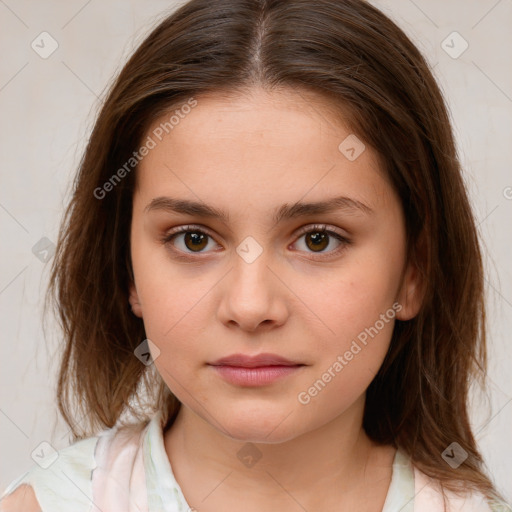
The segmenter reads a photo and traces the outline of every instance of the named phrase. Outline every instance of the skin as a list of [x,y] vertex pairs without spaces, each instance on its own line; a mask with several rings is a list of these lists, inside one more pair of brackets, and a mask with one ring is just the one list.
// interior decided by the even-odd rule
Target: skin
[[[352,131],[330,111],[321,96],[289,90],[269,92],[254,88],[250,95],[197,97],[198,104],[142,161],[138,169],[131,230],[131,252],[135,281],[129,294],[133,312],[144,320],[147,337],[161,350],[154,364],[171,391],[183,404],[176,420],[164,437],[165,448],[177,480],[190,506],[200,511],[239,510],[242,502],[246,511],[358,510],[381,511],[389,487],[394,448],[373,444],[362,428],[365,392],[382,363],[391,340],[394,318],[306,405],[298,402],[297,394],[308,389],[349,347],[358,334],[371,326],[397,301],[402,307],[395,317],[404,321],[416,315],[421,303],[419,273],[405,261],[405,225],[400,201],[380,167],[377,156],[369,146],[352,162],[337,147]],[[221,378],[207,363],[234,353],[255,354],[273,352],[307,366],[274,383],[254,388],[232,385]],[[271,219],[274,209],[286,203],[318,201],[341,194],[369,205],[373,214],[349,209],[284,220],[277,224]],[[197,201],[228,211],[229,222],[161,210],[144,211],[147,205],[160,195]],[[165,244],[161,239],[174,228],[198,223],[209,235],[197,253],[183,232]],[[309,241],[313,233],[297,235],[299,228],[322,224],[352,241],[343,245],[332,236],[319,250]],[[235,249],[249,236],[256,240],[263,252],[250,264]],[[242,464],[236,454],[246,443],[262,457],[251,468]],[[147,134],[170,116],[165,115],[151,127]]]

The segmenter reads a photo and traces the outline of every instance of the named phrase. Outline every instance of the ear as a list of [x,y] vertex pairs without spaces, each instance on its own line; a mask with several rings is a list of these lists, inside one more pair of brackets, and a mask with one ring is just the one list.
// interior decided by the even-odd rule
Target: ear
[[402,307],[396,314],[396,319],[405,321],[414,318],[418,313],[423,302],[425,289],[423,277],[419,269],[411,262],[407,267],[402,280],[402,284],[397,297],[397,301]]
[[140,318],[142,318],[142,310],[137,291],[134,283],[132,282],[130,286],[130,289],[129,300],[133,313]]

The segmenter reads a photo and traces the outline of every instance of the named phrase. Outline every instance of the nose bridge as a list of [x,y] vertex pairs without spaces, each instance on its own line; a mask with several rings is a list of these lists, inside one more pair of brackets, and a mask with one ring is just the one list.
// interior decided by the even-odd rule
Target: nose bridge
[[236,255],[234,258],[234,266],[231,286],[236,293],[246,296],[259,297],[270,294],[270,288],[274,286],[270,281],[270,277],[272,273],[269,268],[271,262],[269,247],[264,248],[253,236],[248,236],[236,247]]
[[279,281],[272,270],[272,264],[271,251],[263,246],[252,237],[247,237],[237,247],[233,262],[233,267],[225,284],[221,299],[220,314],[222,320],[226,323],[234,321],[241,327],[248,330],[253,330],[262,323],[282,323],[286,311],[279,288]]

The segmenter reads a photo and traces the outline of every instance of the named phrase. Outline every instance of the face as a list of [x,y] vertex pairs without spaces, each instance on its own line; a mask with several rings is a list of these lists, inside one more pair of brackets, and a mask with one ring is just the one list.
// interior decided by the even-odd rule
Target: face
[[[131,250],[134,278],[129,299],[135,314],[143,318],[147,336],[153,345],[154,364],[169,388],[192,413],[231,438],[255,442],[281,442],[314,430],[341,417],[357,404],[364,403],[364,393],[381,365],[389,345],[395,320],[412,318],[418,311],[416,272],[405,263],[405,225],[400,203],[371,149],[356,139],[342,120],[333,115],[320,97],[294,91],[266,92],[254,89],[251,95],[228,98],[211,95],[197,97],[195,107],[183,109],[178,122],[164,130],[161,123],[169,122],[170,114],[159,119],[146,133],[155,143],[139,165],[133,203]],[[283,357],[295,365],[250,369],[211,365],[221,358],[235,354],[253,356],[265,353]]]

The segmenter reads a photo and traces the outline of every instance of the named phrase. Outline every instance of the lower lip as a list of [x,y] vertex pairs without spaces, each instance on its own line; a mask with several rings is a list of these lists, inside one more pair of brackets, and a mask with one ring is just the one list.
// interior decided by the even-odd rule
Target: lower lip
[[235,385],[251,387],[255,387],[273,383],[278,380],[294,373],[300,369],[303,365],[289,366],[273,366],[249,368],[243,367],[226,366],[222,365],[216,366],[211,366],[227,381]]

